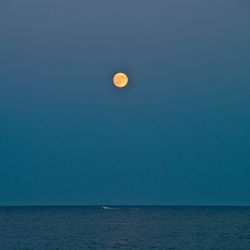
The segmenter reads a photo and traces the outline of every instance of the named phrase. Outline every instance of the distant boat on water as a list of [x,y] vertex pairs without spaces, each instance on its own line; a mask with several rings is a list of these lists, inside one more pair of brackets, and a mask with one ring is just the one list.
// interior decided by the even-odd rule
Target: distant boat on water
[[103,209],[108,210],[113,209],[110,207],[106,206],[102,206]]
[[106,206],[102,206],[102,208],[106,210],[110,210],[119,209],[118,207],[114,207]]

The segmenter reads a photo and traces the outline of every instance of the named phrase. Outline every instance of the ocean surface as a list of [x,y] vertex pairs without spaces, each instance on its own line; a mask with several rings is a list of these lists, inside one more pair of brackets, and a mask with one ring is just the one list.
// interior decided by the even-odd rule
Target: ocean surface
[[74,249],[78,250],[83,249],[204,249],[202,250],[211,249],[215,250],[230,249],[238,250],[242,249],[246,250],[250,249],[250,207],[113,207],[113,209],[104,209],[101,207],[0,207],[0,250],[58,250],[65,249],[69,250]]

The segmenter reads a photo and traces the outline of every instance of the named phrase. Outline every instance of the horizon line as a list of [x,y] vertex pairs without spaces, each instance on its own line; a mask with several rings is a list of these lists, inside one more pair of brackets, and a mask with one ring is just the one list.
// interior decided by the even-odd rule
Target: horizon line
[[9,207],[250,207],[250,203],[249,205],[243,204],[196,204],[190,205],[184,204],[174,205],[176,204],[168,205],[164,205],[160,204],[156,205],[138,204],[98,204],[92,205],[90,204],[86,205],[72,204],[74,205],[69,204],[65,204],[53,205],[47,204],[35,205],[29,204],[26,204],[22,205],[0,205],[0,208]]

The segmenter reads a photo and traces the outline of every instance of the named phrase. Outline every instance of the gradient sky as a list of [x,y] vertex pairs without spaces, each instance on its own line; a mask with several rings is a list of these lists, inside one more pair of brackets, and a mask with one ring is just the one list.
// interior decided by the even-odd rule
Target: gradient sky
[[[110,0],[104,1],[82,0],[2,0],[0,4],[0,205],[59,205],[114,204],[209,205],[213,204],[230,205],[250,205],[250,3],[246,0],[137,0]],[[129,85],[123,89],[116,89],[112,84],[113,73],[123,71],[129,75]]]

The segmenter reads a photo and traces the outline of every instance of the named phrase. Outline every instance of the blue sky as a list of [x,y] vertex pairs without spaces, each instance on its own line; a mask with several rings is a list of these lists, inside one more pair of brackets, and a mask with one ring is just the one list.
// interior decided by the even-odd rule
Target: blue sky
[[[90,204],[203,205],[250,205],[250,68],[250,4],[243,0],[206,0],[122,1],[34,0],[14,1],[1,1],[0,8],[0,205],[86,205]],[[112,84],[113,74],[120,71],[127,73],[129,77],[129,85],[123,89],[116,89]]]

